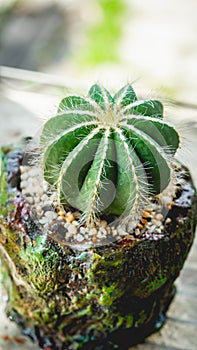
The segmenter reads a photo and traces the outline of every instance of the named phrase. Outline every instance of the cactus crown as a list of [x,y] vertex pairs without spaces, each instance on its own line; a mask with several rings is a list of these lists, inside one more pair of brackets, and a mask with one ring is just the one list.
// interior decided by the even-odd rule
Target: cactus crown
[[168,186],[172,173],[171,160],[179,145],[179,136],[173,127],[163,120],[163,106],[159,100],[138,100],[131,85],[126,85],[113,96],[104,88],[96,84],[91,87],[87,98],[76,96],[68,96],[61,101],[57,115],[48,120],[45,124],[41,136],[41,145],[42,163],[45,180],[55,187],[60,204],[73,206],[83,212],[82,217],[89,224],[95,222],[96,217],[102,214],[114,214],[126,217],[136,216],[140,212],[150,196],[160,193]]

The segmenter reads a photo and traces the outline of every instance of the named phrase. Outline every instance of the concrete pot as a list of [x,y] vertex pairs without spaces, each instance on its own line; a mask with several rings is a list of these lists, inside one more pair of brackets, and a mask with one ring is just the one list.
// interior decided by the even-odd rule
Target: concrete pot
[[173,204],[168,213],[164,207],[165,219],[161,235],[147,234],[140,238],[132,237],[128,234],[120,240],[111,242],[108,244],[81,249],[64,244],[41,230],[30,215],[31,207],[21,193],[20,186],[20,165],[23,159],[23,149],[13,149],[11,153],[4,150],[3,161],[7,166],[2,167],[1,184],[0,254],[4,271],[4,284],[8,294],[8,302],[6,312],[12,320],[19,324],[23,332],[39,343],[40,347],[47,350],[74,349],[126,349],[130,346],[142,341],[150,334],[161,328],[165,321],[166,312],[175,293],[174,282],[178,276],[193,242],[196,222],[196,192],[190,175],[186,167],[181,167],[181,178],[184,178]]

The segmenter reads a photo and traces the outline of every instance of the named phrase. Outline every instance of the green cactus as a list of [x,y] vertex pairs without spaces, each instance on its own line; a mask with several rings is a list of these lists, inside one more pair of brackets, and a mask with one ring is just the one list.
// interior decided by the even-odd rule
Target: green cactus
[[172,177],[172,170],[171,161],[179,145],[179,136],[172,125],[163,120],[163,107],[160,101],[154,100],[138,100],[131,85],[126,85],[112,97],[106,89],[96,84],[91,87],[87,98],[76,96],[68,96],[61,101],[57,115],[47,121],[42,131],[40,144],[43,170],[45,180],[56,188],[58,199],[64,205],[69,205],[80,210],[83,218],[89,224],[94,223],[97,216],[104,214],[113,214],[129,217],[138,215],[151,195],[159,194],[167,187]]

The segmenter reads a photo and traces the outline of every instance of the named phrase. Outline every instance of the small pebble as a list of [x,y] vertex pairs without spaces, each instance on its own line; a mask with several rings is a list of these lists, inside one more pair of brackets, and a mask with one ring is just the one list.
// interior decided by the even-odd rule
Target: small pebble
[[69,223],[65,222],[64,226],[67,230],[70,225]]
[[73,235],[77,233],[77,229],[74,225],[70,224],[67,226],[67,228],[69,233],[73,234]]
[[105,237],[104,236],[103,233],[99,230],[97,234],[97,238],[101,239]]
[[30,168],[29,175],[30,177],[34,177],[38,175],[39,175],[40,171],[38,168],[32,168],[31,170]]
[[28,173],[26,172],[22,173],[21,174],[21,180],[27,180],[28,178]]
[[45,201],[44,203],[43,201],[43,206],[46,207],[50,207],[51,209],[51,202],[49,201]]
[[130,235],[126,234],[128,235],[125,235],[125,239],[134,239],[134,236],[129,234]]
[[111,228],[110,227],[106,227],[107,234],[110,234],[111,232]]
[[45,216],[50,219],[53,220],[57,218],[57,214],[55,212],[51,211],[47,211],[46,213],[45,211]]
[[117,230],[116,229],[112,229],[112,234],[114,237],[117,236]]
[[82,226],[80,228],[80,232],[83,234],[85,234],[86,230],[86,228]]
[[50,222],[50,218],[46,217],[44,217],[39,220],[39,221],[41,224],[45,224]]
[[148,230],[149,233],[153,233],[156,229],[156,227],[157,226],[154,225],[150,226],[150,228]]
[[48,201],[49,201],[49,197],[45,194],[43,194],[41,198],[41,199],[43,202]]
[[66,220],[68,223],[72,223],[73,222],[75,218],[73,214],[71,212],[70,214],[66,215]]
[[102,227],[99,229],[101,233],[105,236],[107,235],[106,229],[103,227]]
[[43,210],[41,206],[36,206],[36,210],[37,214],[40,214],[40,216],[43,212]]
[[34,199],[35,204],[36,203],[40,203],[40,198],[36,196]]
[[143,225],[139,223],[138,223],[137,227],[140,229],[144,228],[143,227]]
[[20,185],[22,189],[26,188],[28,184],[28,182],[26,181],[21,181]]
[[85,241],[84,240],[84,239],[83,235],[82,235],[78,233],[76,236],[76,240],[79,242]]
[[51,204],[49,205],[44,205],[43,203],[42,208],[42,209],[44,212],[53,211],[51,210],[52,208]]
[[[46,192],[47,192],[48,188],[48,183],[44,181],[43,184],[43,191]],[[56,197],[56,194],[55,195]]]
[[158,220],[154,219],[152,219],[152,224],[156,226],[156,227],[160,227],[162,224],[162,222]]
[[58,212],[58,216],[60,216],[64,217],[65,215],[65,211],[61,210],[59,211]]
[[153,209],[151,208],[146,208],[146,212],[148,212],[152,213],[153,211]]
[[107,221],[105,220],[101,220],[101,222],[100,222],[102,227],[106,228],[107,224]]
[[137,227],[135,230],[135,235],[138,236],[140,235],[140,231]]
[[167,224],[171,223],[172,221],[172,219],[168,217],[165,222]]
[[30,196],[28,198],[27,196],[27,200],[30,204],[34,204],[34,198]]
[[147,222],[146,226],[151,226],[152,225],[152,221],[148,222]]
[[170,211],[175,204],[174,200],[173,202],[172,200],[168,206],[168,208]]
[[[91,228],[89,231],[89,236],[93,236],[97,234],[97,232],[96,228]],[[81,226],[81,228],[82,228],[82,227]]]
[[142,211],[141,216],[142,214],[143,219],[144,217],[145,219],[150,217],[150,213],[147,211]]
[[64,221],[65,219],[65,217],[59,216],[57,218],[58,221]]
[[43,194],[44,193],[42,188],[40,187],[41,188],[36,188],[38,189],[34,190],[34,194],[35,192],[38,196],[39,195],[40,198]]
[[93,236],[92,241],[94,244],[97,243],[97,237],[95,236]]
[[154,218],[157,220],[163,220],[163,215],[161,214],[157,214]]
[[20,169],[21,174],[27,173],[29,168],[30,167],[25,166],[22,166],[21,164]]
[[71,222],[73,223],[72,224],[75,226],[79,226],[79,223],[75,220]]

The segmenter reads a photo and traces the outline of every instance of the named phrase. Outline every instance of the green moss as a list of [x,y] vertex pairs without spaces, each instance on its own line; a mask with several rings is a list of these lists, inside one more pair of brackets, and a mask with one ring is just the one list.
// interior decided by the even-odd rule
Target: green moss
[[5,163],[5,154],[3,150],[1,148],[0,150],[0,220],[7,214],[7,210],[6,205],[8,198],[7,186],[6,181]]
[[58,276],[61,271],[59,261],[59,257],[58,252],[54,250],[49,248],[46,241],[46,236],[40,236],[35,239],[34,246],[30,241],[26,248],[20,251],[20,256],[22,265],[25,269],[27,273],[24,275],[24,279],[34,287],[36,293],[43,295],[47,295],[47,293],[51,293],[58,288]]
[[[158,273],[153,274],[155,275],[150,275],[150,276],[141,281],[141,284],[137,290],[136,288],[136,293],[139,297],[142,294],[142,296],[149,295],[166,283],[167,279],[167,275],[166,277],[161,271]],[[144,292],[141,293],[141,290],[142,291]]]
[[29,243],[25,249],[20,252],[20,256],[24,263],[27,269],[36,272],[37,268],[39,268],[39,274],[44,275],[46,274],[48,265],[51,265],[51,261],[54,266],[59,261],[58,253],[52,249],[48,249],[46,241],[47,239],[46,235],[41,235],[36,238],[33,245],[30,241]]
[[118,288],[117,290],[117,284],[114,283],[109,286],[110,287],[104,286],[103,287],[101,291],[101,295],[99,301],[100,304],[104,306],[108,306],[112,305],[112,304],[117,297],[117,294],[119,295],[119,293],[117,293]]
[[[154,260],[157,267],[158,255],[164,256],[162,251],[165,241],[160,241],[157,254],[154,253],[157,242],[149,242],[150,248],[146,263],[147,278],[143,278],[140,271],[139,258],[147,245],[143,242],[133,247],[105,250],[101,252],[101,248],[80,253],[69,252],[61,249],[55,244],[51,245],[44,236],[36,237],[33,246],[30,241],[25,249],[19,250],[20,263],[26,268],[26,274],[23,272],[23,280],[33,287],[26,293],[19,287],[10,285],[9,296],[10,294],[9,308],[15,310],[24,317],[28,319],[28,326],[32,324],[55,329],[56,321],[61,319],[57,332],[61,335],[66,332],[65,340],[71,343],[75,341],[80,345],[90,341],[91,333],[98,333],[103,334],[135,326],[139,327],[144,325],[158,313],[158,308],[162,308],[160,300],[165,294],[164,303],[169,299],[172,281],[169,286],[165,286],[165,272],[159,272],[156,276],[150,261]],[[65,298],[65,294],[61,294],[61,286],[60,279],[66,280],[66,274],[70,270],[70,284],[65,284],[65,291],[70,290],[71,294],[70,301]],[[141,286],[137,289],[135,279],[141,282]],[[166,253],[166,259],[169,260],[169,253],[167,248]],[[136,265],[138,259],[138,267],[136,271],[132,271]],[[75,276],[81,276],[76,283]],[[66,331],[71,328],[75,334]],[[174,251],[174,241],[172,240],[172,250]],[[13,234],[15,241],[18,234]],[[133,272],[133,278],[128,275]],[[80,332],[75,332],[75,326]],[[59,266],[62,259],[62,267]],[[69,289],[73,287],[73,292]],[[10,241],[11,237],[8,235]]]

